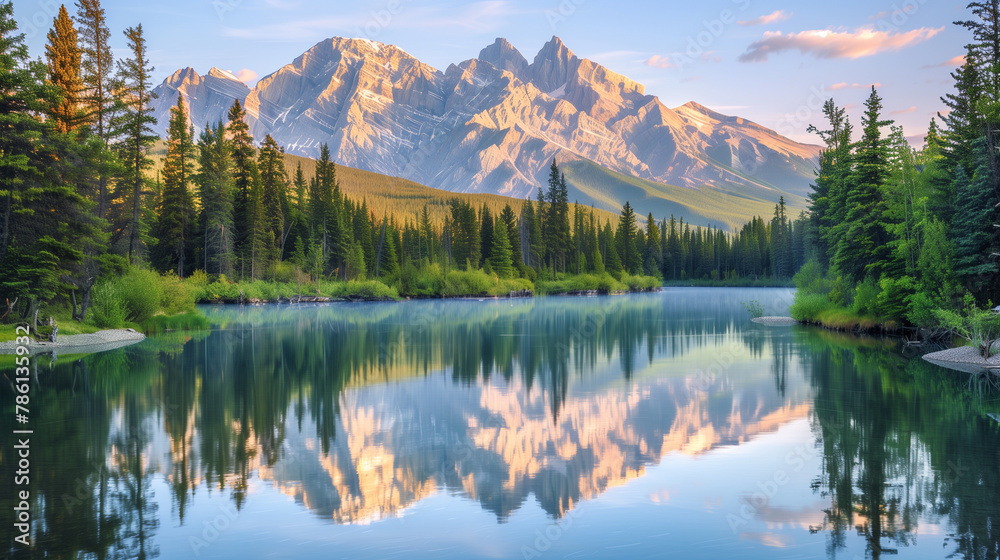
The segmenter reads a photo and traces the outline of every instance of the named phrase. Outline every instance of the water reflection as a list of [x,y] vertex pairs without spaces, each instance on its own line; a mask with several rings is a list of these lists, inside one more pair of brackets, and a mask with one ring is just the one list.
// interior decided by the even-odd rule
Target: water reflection
[[[986,415],[996,409],[969,391],[963,380],[919,360],[905,360],[891,344],[836,336],[807,329],[770,329],[749,323],[738,302],[756,296],[779,308],[788,292],[680,291],[636,297],[489,302],[430,302],[208,309],[226,327],[197,336],[166,335],[138,346],[44,369],[32,394],[47,429],[33,440],[36,547],[11,552],[16,559],[50,555],[143,558],[157,556],[159,524],[183,525],[204,494],[222,492],[237,509],[245,509],[257,478],[322,518],[339,525],[371,523],[393,517],[442,490],[472,500],[502,524],[533,499],[553,520],[643,474],[669,456],[701,456],[715,449],[739,446],[797,420],[811,422],[823,464],[810,492],[828,505],[794,512],[762,505],[755,514],[766,523],[792,523],[826,535],[828,555],[835,557],[856,534],[865,540],[870,558],[914,545],[923,525],[947,523],[952,551],[962,558],[996,558],[1000,539],[995,532],[1000,430]],[[0,455],[0,475],[8,486],[15,470],[9,455]],[[152,491],[156,479],[164,481],[170,497]],[[13,492],[3,492],[0,507],[10,511]],[[761,534],[760,540],[783,542],[787,535]]]

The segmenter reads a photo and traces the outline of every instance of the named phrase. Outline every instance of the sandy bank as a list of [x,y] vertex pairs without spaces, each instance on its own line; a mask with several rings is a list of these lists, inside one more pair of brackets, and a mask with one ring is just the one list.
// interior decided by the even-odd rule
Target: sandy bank
[[798,324],[798,321],[790,317],[785,317],[770,316],[766,317],[757,317],[750,320],[755,323],[772,326],[789,326]]
[[[58,336],[56,342],[40,342],[32,340],[29,346],[32,354],[44,353],[56,350],[64,350],[76,354],[94,353],[113,349],[137,343],[145,339],[145,335],[132,329],[113,329],[88,334],[68,335]],[[0,354],[14,354],[17,346],[15,341],[0,342]]]

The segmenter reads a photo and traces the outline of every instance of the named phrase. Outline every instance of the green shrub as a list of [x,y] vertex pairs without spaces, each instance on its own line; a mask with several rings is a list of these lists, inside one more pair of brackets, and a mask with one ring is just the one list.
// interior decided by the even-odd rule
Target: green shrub
[[790,308],[790,316],[797,321],[814,322],[818,322],[823,313],[834,308],[833,304],[826,295],[813,293],[800,292],[796,293],[794,301]]
[[878,297],[881,290],[880,286],[872,280],[866,280],[856,285],[852,309],[855,313],[863,315],[866,314],[878,314]]
[[742,302],[741,304],[748,313],[754,318],[758,318],[764,316],[764,309],[763,305],[757,300],[755,299],[748,302]]
[[94,287],[91,296],[92,304],[87,318],[94,326],[104,329],[122,328],[126,320],[127,312],[119,283],[117,278],[110,278],[99,281]]
[[156,334],[168,331],[191,331],[210,330],[211,324],[207,317],[195,311],[190,311],[183,313],[169,316],[165,315],[157,315],[150,318],[142,323],[142,329],[145,334]]
[[915,284],[912,278],[907,276],[898,279],[886,277],[880,281],[880,291],[876,300],[877,317],[883,321],[897,321],[902,320],[907,316],[908,301],[915,293]]
[[799,293],[810,294],[821,294],[825,296],[830,292],[830,281],[823,273],[821,265],[814,259],[804,264],[797,274],[794,275],[793,280]]
[[160,308],[163,313],[169,315],[173,315],[190,311],[194,309],[196,292],[199,288],[194,284],[183,281],[176,276],[170,273],[164,273],[159,279],[162,291],[162,298],[160,304]]
[[397,288],[388,286],[377,280],[353,280],[345,283],[339,283],[335,286],[331,295],[335,297],[359,297],[375,299],[399,299]]
[[989,358],[994,344],[1000,341],[1000,315],[995,314],[992,310],[992,303],[987,304],[986,308],[979,308],[972,294],[966,293],[964,300],[964,309],[961,313],[946,309],[937,309],[933,312],[943,326],[952,330],[953,333],[965,339],[979,350],[980,354],[983,358]]

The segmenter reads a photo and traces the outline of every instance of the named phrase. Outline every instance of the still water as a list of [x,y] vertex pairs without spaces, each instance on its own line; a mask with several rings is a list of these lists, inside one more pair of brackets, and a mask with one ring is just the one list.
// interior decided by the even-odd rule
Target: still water
[[[657,294],[609,297],[203,308],[221,327],[206,333],[160,335],[135,346],[85,358],[42,359],[32,392],[31,481],[34,549],[4,548],[11,558],[723,558],[997,558],[1000,553],[1000,400],[985,381],[930,365],[890,341],[857,338],[804,327],[767,327],[751,323],[741,303],[757,298],[770,314],[787,314],[791,290],[669,289]],[[10,444],[0,454],[0,528],[13,544],[14,462]],[[15,430],[11,390],[4,386],[2,432]]]

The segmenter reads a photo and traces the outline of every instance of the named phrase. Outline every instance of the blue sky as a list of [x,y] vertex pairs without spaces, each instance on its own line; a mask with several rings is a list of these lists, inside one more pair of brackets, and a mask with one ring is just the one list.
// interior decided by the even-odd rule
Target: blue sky
[[[104,0],[115,47],[124,47],[123,28],[141,22],[146,32],[157,83],[178,68],[190,66],[203,73],[215,65],[249,79],[273,72],[322,39],[332,36],[363,37],[396,45],[439,70],[474,56],[497,37],[506,37],[530,62],[544,43],[557,34],[579,56],[594,60],[641,83],[671,108],[693,100],[725,113],[743,116],[801,141],[817,142],[804,131],[810,123],[821,124],[821,101],[831,97],[850,108],[853,123],[860,123],[860,109],[871,84],[877,84],[889,118],[895,119],[918,145],[932,116],[944,108],[938,98],[953,87],[949,74],[959,61],[969,34],[951,22],[967,17],[966,3],[946,0],[848,0],[812,3],[757,0],[720,0],[645,2],[582,0],[491,0],[479,2],[392,0],[322,2],[317,0],[180,0],[168,3]],[[17,0],[14,14],[27,36],[32,55],[39,57],[58,2],[51,0]]]

